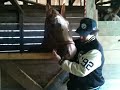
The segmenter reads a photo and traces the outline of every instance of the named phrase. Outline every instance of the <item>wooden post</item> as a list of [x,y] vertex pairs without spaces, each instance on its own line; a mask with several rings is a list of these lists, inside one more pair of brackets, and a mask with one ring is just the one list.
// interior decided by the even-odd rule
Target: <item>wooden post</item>
[[95,0],[86,0],[86,17],[88,17],[94,19],[94,13],[96,9],[95,6]]
[[74,0],[69,0],[69,6],[73,6],[73,3],[76,1]]
[[82,6],[82,0],[80,0],[80,6]]
[[59,1],[59,7],[60,5],[60,0]]
[[19,24],[20,36],[20,51],[21,53],[24,52],[23,45],[23,36],[24,38],[23,33],[24,26],[23,28],[24,24],[23,26],[24,20],[23,21],[24,16],[23,18],[23,13],[18,12],[19,14],[18,13],[19,17]]
[[13,5],[17,8],[19,17],[19,24],[20,36],[21,42],[20,40],[20,45],[21,51],[19,52],[23,52],[23,13],[24,13],[22,9],[16,0],[10,0],[10,1],[12,4]]
[[86,17],[86,0],[84,0],[84,17]]
[[48,2],[50,6],[51,4],[51,0],[47,0],[47,4]]
[[36,0],[36,3],[38,3],[38,0]]

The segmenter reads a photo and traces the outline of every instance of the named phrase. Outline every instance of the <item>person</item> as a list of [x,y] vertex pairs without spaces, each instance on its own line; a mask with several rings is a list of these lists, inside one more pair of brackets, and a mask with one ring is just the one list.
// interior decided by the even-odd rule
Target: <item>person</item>
[[80,36],[78,39],[74,40],[76,48],[77,48],[77,52],[74,57],[73,59],[69,60],[64,60],[64,57],[63,59],[56,53],[58,52],[54,50],[53,53],[54,59],[56,59],[58,60],[60,65],[62,69],[68,72],[69,72],[69,81],[67,82],[67,86],[68,90],[99,90],[102,85],[103,85],[105,81],[103,75],[102,76],[102,71],[104,63],[104,55],[102,46],[99,42],[96,37],[98,31],[97,26],[97,25],[96,21],[90,18],[83,18],[80,23],[80,25],[76,31]]

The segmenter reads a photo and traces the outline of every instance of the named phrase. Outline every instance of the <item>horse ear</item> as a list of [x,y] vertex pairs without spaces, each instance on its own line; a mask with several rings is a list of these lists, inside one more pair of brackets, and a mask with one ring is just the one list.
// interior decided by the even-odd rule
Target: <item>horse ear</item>
[[60,12],[63,17],[65,17],[65,3],[64,3],[61,8],[61,12]]
[[52,8],[48,2],[46,5],[46,15],[50,15],[52,13],[51,8]]

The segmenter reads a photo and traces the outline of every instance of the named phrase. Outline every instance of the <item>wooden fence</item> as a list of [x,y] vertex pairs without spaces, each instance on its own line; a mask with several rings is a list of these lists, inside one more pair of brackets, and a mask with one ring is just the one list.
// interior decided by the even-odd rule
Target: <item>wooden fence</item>
[[[21,52],[19,51],[25,52],[29,50],[29,48],[36,46],[42,45],[40,44],[42,43],[44,36],[44,31],[45,13],[45,8],[37,8],[33,6],[23,7],[24,14],[23,15],[23,19],[22,30],[19,28],[21,28],[21,24],[19,23],[19,19],[21,19],[18,14],[16,10],[15,10],[13,6],[3,6],[5,7],[2,9],[0,9],[0,51],[3,52]],[[80,20],[83,16],[83,7],[82,7],[75,7],[70,10],[71,9],[67,8],[66,13],[66,19],[70,22],[70,26],[71,30],[75,29],[79,26],[79,22]],[[73,36],[74,37],[75,37],[74,32],[72,32]],[[81,10],[79,14],[79,9]],[[7,9],[5,8],[7,7]],[[76,10],[74,9],[76,8]]]

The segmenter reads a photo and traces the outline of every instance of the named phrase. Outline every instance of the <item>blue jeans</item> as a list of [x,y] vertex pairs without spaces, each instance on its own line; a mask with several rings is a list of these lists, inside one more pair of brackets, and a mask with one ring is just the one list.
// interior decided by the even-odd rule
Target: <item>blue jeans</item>
[[68,82],[67,85],[67,89],[70,90],[99,90],[100,88],[100,86],[96,87],[92,88],[94,87],[88,87],[84,85],[78,85],[80,84],[76,85],[78,84]]
[[74,81],[68,81],[67,85],[67,89],[70,90],[100,90],[100,87],[102,86],[92,87],[88,87],[88,86],[81,83],[77,83]]
[[100,90],[100,86],[99,86],[95,88],[90,88],[87,90]]
[[95,88],[78,88],[72,87],[68,87],[68,90],[100,90],[100,86],[99,86]]

